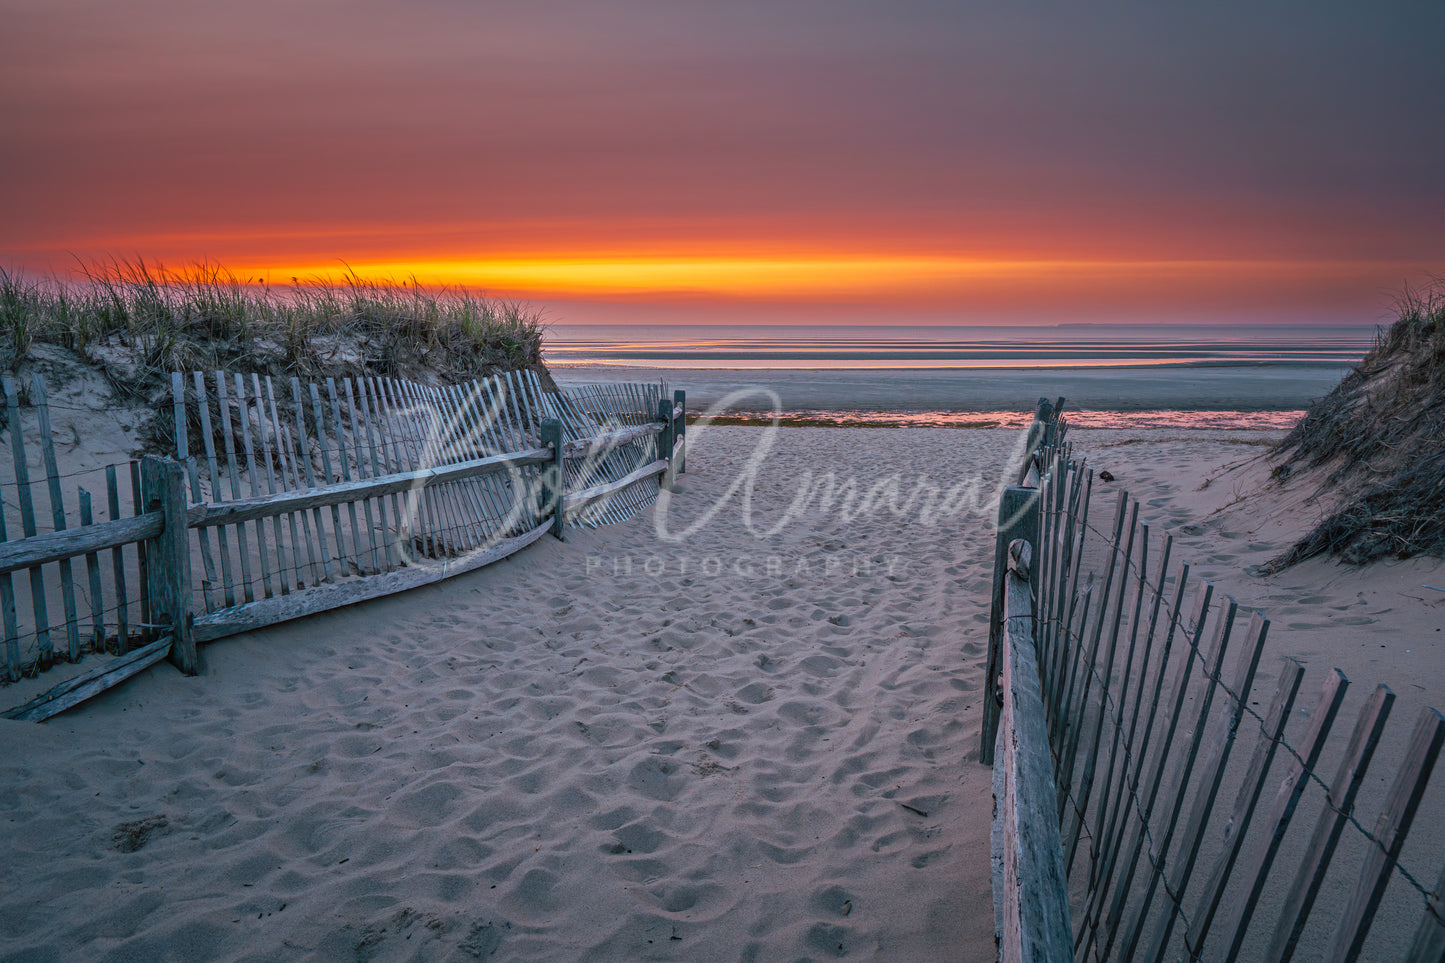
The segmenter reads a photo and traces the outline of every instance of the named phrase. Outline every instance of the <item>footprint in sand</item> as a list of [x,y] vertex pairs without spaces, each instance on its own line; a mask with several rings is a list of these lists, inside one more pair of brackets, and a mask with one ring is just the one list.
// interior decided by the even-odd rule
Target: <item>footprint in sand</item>
[[847,944],[853,932],[849,929],[835,924],[817,923],[810,928],[805,939],[806,944],[814,949],[831,956],[840,957],[847,955]]
[[761,654],[758,658],[755,663],[758,668],[768,672],[776,671],[783,666],[783,661],[778,659],[773,658],[765,654]]
[[645,760],[633,767],[627,779],[627,785],[645,796],[662,801],[669,801],[676,796],[681,787],[679,779],[675,778],[679,767],[669,760],[653,757]]
[[755,705],[760,705],[774,698],[774,689],[760,682],[754,682],[744,687],[736,693],[739,701]]
[[831,677],[842,663],[839,659],[823,655],[815,655],[803,659],[800,664],[805,671],[813,675],[823,677]]
[[614,834],[616,844],[604,848],[606,852],[614,854],[652,854],[669,838],[667,834],[640,823],[634,823],[618,829]]
[[839,885],[830,885],[814,891],[810,899],[810,904],[816,912],[824,915],[846,917],[856,909],[857,899],[850,891]]

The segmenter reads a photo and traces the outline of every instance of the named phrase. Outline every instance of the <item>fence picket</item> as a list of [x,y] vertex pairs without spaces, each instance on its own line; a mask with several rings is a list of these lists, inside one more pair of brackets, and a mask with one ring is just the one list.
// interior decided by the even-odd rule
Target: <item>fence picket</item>
[[[339,475],[334,473],[330,450],[330,443],[326,433],[323,407],[318,387],[314,382],[308,385],[314,426],[322,462],[323,484],[330,485],[340,480]],[[339,577],[345,575],[349,562],[353,556],[348,553],[345,543],[342,519],[339,505],[331,505],[330,509],[333,539],[335,546],[335,559]],[[340,451],[339,438],[336,445]],[[359,547],[354,554],[359,556]],[[298,399],[298,408],[302,405]]]
[[[369,444],[371,448],[370,455],[376,476],[409,470],[411,464],[404,460],[393,421],[400,414],[377,396],[374,380],[369,378],[357,378],[357,401],[361,406]],[[404,497],[398,502],[394,496],[391,501],[393,517],[395,521],[395,546],[401,559],[406,559],[417,551],[415,540],[425,541],[427,527],[420,503],[413,511]],[[384,529],[386,525],[385,499],[381,499],[380,512]]]
[[[1195,660],[1207,661],[1199,650],[1213,594],[1213,586],[1208,580],[1201,580],[1186,632],[1185,656],[1182,665],[1176,666],[1176,677],[1172,697],[1167,704],[1165,731],[1149,772],[1144,804],[1137,820],[1128,857],[1123,864],[1125,875],[1114,888],[1107,915],[1103,917],[1105,941],[1101,957],[1108,958],[1127,904],[1134,876],[1140,864],[1140,857],[1150,843],[1149,825],[1158,802],[1169,754],[1183,711]],[[1157,702],[1162,686],[1156,686],[1150,713],[1151,724],[1156,717]],[[1095,915],[1089,936],[1090,941],[1096,940],[1099,917]],[[1100,893],[1099,906],[1103,906],[1104,893]],[[1146,732],[1153,728],[1146,725]]]
[[1202,954],[1203,945],[1224,895],[1226,885],[1240,853],[1277,750],[1282,739],[1304,675],[1303,665],[1289,658],[1281,673],[1271,705],[1257,732],[1254,750],[1246,773],[1239,787],[1231,815],[1224,828],[1224,848],[1217,858],[1206,883],[1190,926],[1184,936],[1189,953],[1196,957]]
[[1045,477],[1048,492],[1047,529],[1041,536],[1040,557],[1043,561],[1040,572],[1040,628],[1041,648],[1037,653],[1044,686],[1048,685],[1047,675],[1052,653],[1059,644],[1057,631],[1061,614],[1063,588],[1059,581],[1059,573],[1063,566],[1064,539],[1060,536],[1064,526],[1066,507],[1074,475],[1074,466],[1054,460]]
[[[202,445],[208,470],[211,499],[218,500],[223,498],[215,451],[208,400],[203,373],[197,370],[193,375],[193,383],[202,433]],[[228,533],[223,525],[215,528],[217,551],[219,559],[221,597],[225,606],[234,604]],[[208,581],[216,579],[216,563],[206,564],[206,577]],[[207,538],[206,546],[209,550],[208,529],[201,529],[202,537]],[[208,593],[206,605],[208,611],[213,609],[213,603]],[[191,473],[193,480],[198,473],[192,469]]]
[[[291,479],[282,436],[283,426],[275,405],[272,381],[269,375],[265,380],[264,394],[259,374],[253,373],[251,379],[257,414],[257,435],[268,491],[273,494],[298,488]],[[302,540],[296,512],[287,512],[285,525],[290,534],[289,571],[278,550],[284,536],[277,527],[278,559],[284,594],[289,590],[300,590],[306,588],[306,570],[302,562]],[[304,548],[309,559],[314,561],[308,537]],[[279,525],[281,520],[277,517],[273,520]]]
[[[261,493],[262,471],[263,466],[268,491],[275,492],[273,468],[266,429],[267,422],[258,379],[253,383],[252,391],[248,394],[244,377],[238,373],[233,384],[239,406],[241,436],[246,462],[247,477],[253,498]],[[285,541],[279,517],[272,517],[272,541],[274,545],[276,566],[274,573],[278,595],[289,594],[291,580],[288,576],[285,552]],[[256,535],[266,597],[272,597],[270,586],[271,574],[263,519],[256,520]],[[256,418],[256,429],[263,456],[258,459],[251,429],[253,405]]]
[[[205,501],[200,483],[198,467],[189,454],[184,376],[179,372],[171,372],[173,411],[177,459],[184,467],[192,504],[198,504]],[[206,527],[197,528],[197,540],[202,558],[204,576],[201,585],[204,607],[209,611],[212,606],[212,597],[216,580],[216,566],[211,550],[210,533]]]
[[[1180,840],[1180,852],[1168,871],[1170,900],[1163,919],[1156,927],[1145,955],[1147,959],[1162,960],[1172,932],[1182,910],[1182,903],[1189,886],[1207,825],[1232,751],[1268,633],[1269,621],[1257,612],[1252,615],[1230,684],[1225,689],[1225,711],[1204,745],[1207,754],[1200,771],[1204,776],[1204,784],[1196,789],[1188,820]],[[1200,713],[1200,729],[1206,726],[1207,713]]]
[[[1233,901],[1230,916],[1222,933],[1223,939],[1216,941],[1212,959],[1221,963],[1237,958],[1250,922],[1280,846],[1308,782],[1310,774],[1323,750],[1349,685],[1348,681],[1337,668],[1328,676],[1312,712],[1304,738],[1305,754],[1295,758],[1286,777],[1281,783],[1269,816],[1265,824],[1269,831],[1266,844],[1255,849],[1241,878],[1249,881],[1249,892]],[[1362,713],[1351,746],[1362,745],[1361,736],[1367,724],[1383,727],[1393,695],[1381,686],[1372,696]],[[1308,867],[1311,853],[1317,852],[1312,844],[1300,868]],[[1286,898],[1291,901],[1305,896],[1291,891]],[[1287,909],[1280,919],[1292,918],[1293,914]],[[1201,932],[1197,941],[1202,943],[1207,934]],[[1304,906],[1303,913],[1307,915],[1310,909]]]
[[[283,491],[299,491],[306,487],[297,458],[297,451],[290,427],[283,417],[276,399],[273,378],[269,375],[265,379],[266,401],[269,411]],[[309,515],[303,511],[290,514],[294,546],[295,526],[299,523],[306,562],[305,571],[309,576],[311,586],[317,585],[322,581],[317,549]]]
[[1409,953],[1408,963],[1436,963],[1445,957],[1445,907],[1441,904],[1445,895],[1445,867],[1442,867],[1441,873],[1428,898]]
[[[466,393],[467,389],[461,386],[451,386],[443,389],[450,402],[451,416],[456,427],[455,431],[467,440],[468,456],[475,457],[491,450],[484,437],[472,419],[473,410]],[[489,545],[494,533],[494,527],[488,524],[488,519],[494,517],[500,521],[505,515],[494,500],[492,487],[479,477],[468,487],[476,507],[476,548]]]
[[[477,546],[483,546],[489,543],[493,535],[493,527],[488,523],[489,518],[502,518],[506,514],[499,509],[493,498],[493,489],[488,478],[472,479],[468,487],[473,501],[476,505],[476,530]],[[452,414],[459,434],[467,440],[467,452],[473,457],[486,449],[471,420],[469,407],[466,403],[464,386],[457,385],[443,389],[450,400]]]
[[[5,376],[2,381],[8,412],[8,423],[10,428],[18,502],[21,514],[23,537],[33,537],[37,532],[19,406],[17,382],[11,377]],[[47,599],[42,568],[35,566],[28,570],[32,596],[33,614],[36,624],[37,668],[47,668],[55,659],[50,639]]]
[[[382,498],[366,498],[361,501],[368,540],[370,546],[374,573],[391,571],[393,567],[390,540],[387,536],[384,502]],[[356,468],[356,478],[360,480],[372,477],[380,472],[368,473],[365,453],[370,449],[374,460],[374,446],[369,439],[369,432],[363,433],[364,413],[358,409],[351,379],[347,378],[341,382],[346,401]],[[382,516],[378,527],[375,517],[376,513]]]
[[[3,623],[6,658],[6,673],[10,681],[18,681],[22,676],[22,661],[19,643],[19,634],[12,572],[0,573],[0,619]],[[3,504],[0,504],[0,544],[9,541]],[[12,430],[15,430],[15,422],[11,421]]]
[[[1161,555],[1148,625],[1143,641],[1143,650],[1132,702],[1132,710],[1127,732],[1123,731],[1122,708],[1116,720],[1114,742],[1107,770],[1111,781],[1115,766],[1115,756],[1121,745],[1125,756],[1119,766],[1119,775],[1112,803],[1106,807],[1102,803],[1109,798],[1109,787],[1107,783],[1096,823],[1105,827],[1099,847],[1103,859],[1091,860],[1091,872],[1097,867],[1099,872],[1091,877],[1096,889],[1099,875],[1112,871],[1118,844],[1116,829],[1120,818],[1126,787],[1129,760],[1133,756],[1146,683],[1148,678],[1147,665],[1154,641],[1165,592],[1166,575],[1172,553],[1173,535],[1166,537]],[[1130,651],[1124,674],[1125,681],[1132,673],[1135,637],[1131,632]],[[1177,601],[1171,612],[1179,610]],[[1127,791],[1133,791],[1138,786],[1129,786]]]
[[[105,626],[103,614],[103,603],[101,575],[98,553],[90,552],[85,554],[91,614],[91,645],[94,652],[102,654],[105,650]],[[94,524],[92,498],[88,490],[82,488],[78,490],[81,527],[89,527]]]
[[[408,392],[400,391],[388,399],[386,379],[376,379],[377,398],[385,399],[390,415],[386,425],[393,438],[400,470],[415,470],[421,466],[423,457],[421,435],[421,426],[428,418],[426,407]],[[414,496],[403,501],[412,517],[419,520],[420,534],[416,552],[428,557],[443,558],[448,554],[447,534],[452,524],[446,500],[436,486],[427,486],[414,492]]]
[[[453,463],[463,454],[466,437],[459,413],[454,404],[450,389],[419,385],[418,389],[427,400],[434,411],[435,427],[428,448],[428,459],[436,459],[440,463]],[[454,536],[457,543],[456,554],[462,554],[485,540],[480,525],[485,512],[479,498],[477,487],[470,479],[446,484],[459,522],[458,530]]]
[[[395,495],[377,498],[378,520],[388,572],[392,571],[410,552],[401,550],[403,542],[412,538],[411,519],[405,516],[400,499]],[[379,422],[382,413],[376,406],[369,379],[358,377],[356,385],[356,402],[360,409],[362,425],[373,478],[383,474],[386,455]],[[387,510],[388,503],[391,512],[389,521]]]
[[[1184,562],[1175,576],[1175,589],[1169,608],[1169,626],[1157,657],[1149,706],[1132,771],[1126,777],[1130,798],[1137,801],[1140,785],[1144,780],[1144,772],[1159,713],[1159,700],[1165,690],[1176,633],[1179,629],[1178,613],[1183,609],[1183,600],[1189,588],[1189,565]],[[1099,885],[1092,890],[1084,918],[1088,930],[1084,935],[1084,950],[1088,949],[1097,937],[1100,916],[1113,883],[1113,866],[1108,866]],[[1143,832],[1141,828],[1134,833],[1134,843],[1129,858],[1123,861],[1124,884],[1115,889],[1117,901],[1111,904],[1110,914],[1121,910],[1121,902],[1133,881]],[[1189,660],[1197,650],[1212,592],[1208,586],[1196,594],[1191,623],[1197,628],[1189,649]],[[1145,824],[1153,812],[1161,774],[1152,768],[1152,779],[1137,820]],[[1111,844],[1116,864],[1131,824],[1127,823],[1118,830],[1117,839]],[[1171,725],[1162,745],[1168,746],[1174,737]],[[1164,750],[1160,750],[1159,761],[1162,766]],[[1188,667],[1182,677],[1188,680]]]
[[[1080,469],[1084,474],[1083,493],[1072,522],[1077,531],[1077,543],[1071,531],[1067,547],[1069,586],[1065,594],[1066,603],[1061,626],[1062,643],[1057,649],[1054,669],[1050,671],[1052,693],[1049,709],[1051,713],[1051,738],[1055,746],[1061,745],[1063,737],[1063,702],[1068,682],[1074,675],[1074,664],[1067,657],[1071,650],[1077,657],[1081,649],[1082,632],[1076,641],[1071,635],[1080,602],[1079,583],[1083,567],[1082,562],[1088,530],[1087,519],[1092,493],[1094,473],[1081,464]],[[1087,617],[1078,619],[1078,625],[1087,625]]]
[[[304,473],[298,475],[298,484],[303,482],[308,489],[317,489],[317,481],[310,449],[310,441],[305,422],[305,407],[299,378],[294,376],[290,380],[296,428],[295,450],[293,454],[293,464],[297,465],[299,470],[304,469]],[[324,520],[320,507],[312,509],[317,555],[321,569],[321,581],[329,582],[333,579],[329,557]]]
[[[335,379],[329,376],[326,380],[327,398],[332,415],[333,433],[336,439],[338,454],[338,471],[343,482],[352,482],[351,464],[356,442],[355,434],[351,434],[351,445],[347,444],[347,428],[342,421]],[[354,550],[353,559],[357,575],[365,572],[365,555],[370,554],[373,571],[379,570],[378,555],[370,525],[370,513],[366,514],[367,526],[364,531],[367,547],[363,549],[361,540],[363,531],[358,522],[357,500],[347,501],[347,519],[350,525]],[[362,498],[363,507],[369,504]]]
[[[55,451],[47,397],[43,380],[37,373],[31,380],[31,405],[35,408],[39,423],[41,450],[52,514],[53,531],[65,531],[68,525],[60,484],[60,476]],[[66,635],[69,661],[77,661],[81,658],[78,619],[71,559],[66,558],[59,562],[64,630]]]
[[[429,460],[425,435],[435,430],[433,422],[435,414],[430,405],[413,386],[395,384],[393,379],[380,379],[389,383],[388,388],[408,414],[403,423],[405,444],[413,468],[420,467]],[[441,558],[457,553],[454,542],[458,528],[459,519],[447,484],[424,487],[419,493],[421,500],[429,502],[433,523],[430,542],[434,557]]]
[[[429,399],[412,383],[398,384],[389,378],[392,382],[389,389],[415,414],[406,420],[406,429],[413,468],[436,460],[437,453],[429,449],[428,440],[437,430],[439,416]],[[459,554],[456,542],[460,536],[462,513],[455,499],[455,493],[450,484],[423,488],[421,495],[430,502],[435,527],[432,540],[437,557]]]
[[[379,444],[379,463],[384,472],[389,464],[395,467],[389,470],[406,470],[409,464],[392,419],[399,416],[382,399],[377,378],[358,379],[363,411],[368,413]],[[391,496],[393,516],[396,520],[396,535],[399,562],[404,562],[413,554],[425,555],[427,544],[435,525],[429,514],[430,500],[423,489],[418,500],[418,511],[409,510],[406,498],[400,495]],[[407,532],[408,548],[402,552],[400,540],[403,532]]]
[[1445,716],[1433,708],[1425,708],[1421,712],[1405,755],[1373,831],[1374,844],[1367,849],[1356,888],[1337,929],[1331,959],[1340,963],[1352,963],[1359,958],[1373,919],[1445,741]]
[[[1080,808],[1087,811],[1103,725],[1107,717],[1112,731],[1108,756],[1104,764],[1105,779],[1095,816],[1097,825],[1106,825],[1110,814],[1109,803],[1119,742],[1123,729],[1123,717],[1127,702],[1128,684],[1137,648],[1144,600],[1149,587],[1147,579],[1149,544],[1149,525],[1139,522],[1135,529],[1139,534],[1139,553],[1137,562],[1131,562],[1127,551],[1124,577],[1121,581],[1119,600],[1111,630],[1110,654],[1106,661],[1102,696],[1108,696],[1114,673],[1114,655],[1117,651],[1120,616],[1127,590],[1128,568],[1136,568],[1135,602],[1131,616],[1128,646],[1112,717],[1109,710],[1107,698],[1101,698],[1093,743],[1094,749],[1085,771],[1086,777],[1080,800]],[[1098,839],[1090,838],[1090,879],[1095,879],[1100,857]],[[1134,506],[1134,517],[1137,518],[1137,501]],[[1131,517],[1131,528],[1136,523]]]
[[[1084,663],[1082,686],[1077,704],[1073,699],[1073,677],[1066,700],[1070,708],[1069,717],[1077,720],[1067,734],[1060,760],[1059,780],[1060,790],[1067,794],[1072,784],[1085,713],[1094,677],[1094,666],[1110,604],[1113,599],[1111,592],[1124,538],[1125,521],[1128,516],[1129,499],[1126,493],[1121,492],[1118,501],[1111,545],[1093,633]],[[1066,832],[1068,852],[1068,865],[1072,866],[1073,856],[1078,834],[1077,828],[1072,832]],[[1132,523],[1129,527],[1129,540],[1131,545],[1134,533]],[[1075,812],[1075,818],[1082,817],[1082,812]],[[1077,713],[1072,710],[1074,706],[1080,707]]]
[[[112,566],[112,577],[117,598],[117,640],[115,654],[125,653],[129,647],[129,611],[123,548],[118,546],[111,550]],[[108,510],[109,520],[116,521],[121,518],[117,473],[115,465],[110,465],[105,468],[106,475]]]
[[[1174,778],[1172,798],[1162,822],[1165,827],[1157,851],[1156,860],[1163,861],[1180,826],[1179,819],[1183,809],[1190,777],[1204,742],[1210,710],[1221,683],[1223,664],[1228,649],[1237,612],[1237,603],[1226,595],[1225,604],[1216,613],[1216,628],[1208,661],[1207,681],[1198,700],[1199,707],[1194,720],[1191,739]],[[1129,922],[1123,929],[1123,938],[1120,944],[1120,955],[1128,960],[1133,958],[1147,920],[1153,899],[1161,883],[1166,883],[1166,868],[1156,863],[1142,897],[1136,904]]]
[[[239,456],[232,427],[231,409],[227,379],[221,371],[215,371],[214,376],[225,449],[227,478],[230,484],[231,499],[242,498],[242,492],[237,464]],[[235,528],[237,554],[242,590],[241,598],[245,602],[253,601],[251,583],[248,538],[244,524],[237,524]],[[213,495],[220,501],[224,497],[219,494],[221,486],[218,480],[214,483]],[[262,583],[269,598],[271,590],[269,576]],[[228,594],[227,606],[236,604],[233,589]],[[263,543],[258,554],[263,560],[267,557]],[[232,582],[227,577],[228,587]]]

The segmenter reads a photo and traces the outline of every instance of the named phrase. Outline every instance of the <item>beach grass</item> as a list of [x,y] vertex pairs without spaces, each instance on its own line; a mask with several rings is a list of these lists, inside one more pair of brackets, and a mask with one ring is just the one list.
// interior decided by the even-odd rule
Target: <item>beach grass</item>
[[176,270],[138,260],[114,260],[84,266],[74,280],[28,278],[23,272],[0,268],[0,366],[16,371],[37,344],[62,345],[103,368],[120,387],[133,382],[137,394],[147,394],[152,381],[174,370],[212,370],[317,376],[391,375],[452,384],[504,370],[540,369],[544,325],[536,310],[459,288],[429,288],[411,279],[402,281],[366,279],[347,269],[339,278],[291,278],[289,284],[275,285],[204,262]]
[[1279,446],[1275,476],[1283,481],[1298,469],[1321,468],[1327,472],[1319,493],[1337,498],[1336,510],[1269,567],[1273,571],[1324,553],[1358,565],[1386,557],[1445,556],[1445,439],[1438,427],[1445,422],[1445,282],[1438,282],[1422,290],[1405,292],[1398,301],[1399,319],[1378,334],[1373,348],[1330,394],[1315,404]]

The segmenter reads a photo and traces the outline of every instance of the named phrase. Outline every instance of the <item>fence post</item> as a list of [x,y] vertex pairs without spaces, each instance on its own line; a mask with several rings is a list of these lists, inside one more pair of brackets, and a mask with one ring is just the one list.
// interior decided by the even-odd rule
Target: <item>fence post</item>
[[677,414],[674,426],[675,437],[680,444],[678,448],[676,462],[676,470],[678,474],[685,473],[686,449],[686,427],[685,390],[677,388],[674,392],[674,402],[676,407],[680,409]]
[[1049,405],[1042,441],[1042,448],[1052,448],[1058,443],[1058,424],[1066,398],[1060,396],[1056,401]]
[[673,427],[674,423],[673,412],[674,403],[670,399],[660,398],[658,404],[658,418],[662,423],[662,429],[658,436],[659,455],[668,462],[668,466],[661,476],[661,486],[668,491],[672,491],[673,463]]
[[1033,418],[1027,431],[1023,461],[1018,465],[1014,484],[1023,485],[1028,476],[1030,468],[1034,467],[1036,454],[1043,442],[1050,409],[1050,404],[1046,398],[1040,398]]
[[168,623],[172,637],[169,660],[186,675],[194,675],[199,671],[189,606],[191,587],[191,561],[187,536],[186,503],[183,466],[173,460],[147,455],[141,463],[142,501],[146,512],[161,512],[164,524],[161,533],[145,545],[152,618],[163,624]]
[[1048,739],[1032,623],[1036,617],[1031,596],[1031,544],[1020,538],[1005,547],[1005,614],[1003,671],[1006,700],[1003,715],[1002,758],[997,768],[1004,770],[1004,796],[995,798],[995,820],[1001,823],[994,883],[1003,885],[1002,927],[998,935],[999,958],[1006,963],[1045,963],[1074,959],[1067,873],[1055,808],[1058,793],[1053,777],[1053,761]]
[[1001,692],[999,688],[999,677],[1002,670],[1002,653],[1005,575],[1008,569],[1008,546],[1015,539],[1024,539],[1032,543],[1038,541],[1039,503],[1037,489],[1008,485],[1000,497],[993,574],[993,587],[989,627],[989,638],[984,695],[984,708],[981,738],[981,762],[992,766],[1001,706]]
[[540,423],[540,441],[543,446],[551,446],[553,450],[553,460],[544,465],[541,474],[541,512],[545,515],[550,512],[552,520],[551,534],[559,540],[564,540],[565,508],[565,478],[564,455],[561,420],[549,418]]

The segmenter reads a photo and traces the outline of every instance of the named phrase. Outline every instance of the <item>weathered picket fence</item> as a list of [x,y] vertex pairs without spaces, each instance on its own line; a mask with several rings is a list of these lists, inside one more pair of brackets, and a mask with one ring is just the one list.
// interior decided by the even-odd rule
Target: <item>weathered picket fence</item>
[[[196,671],[195,644],[431,583],[507,557],[547,533],[623,520],[649,504],[685,459],[685,398],[656,384],[595,385],[545,392],[532,372],[518,371],[448,388],[386,378],[328,379],[322,385],[219,372],[172,375],[169,417],[174,455],[104,469],[109,519],[96,521],[90,493],[82,488],[67,498],[56,460],[44,383],[36,376],[25,398],[13,378],[2,379],[14,477],[0,522],[0,617],[4,631],[3,670],[9,681],[94,655],[101,664],[2,714],[9,718],[42,720],[168,656],[184,672]],[[36,487],[44,491],[51,511],[47,526],[34,509]],[[30,592],[16,591],[14,573],[27,572]],[[39,436],[39,465],[24,439]],[[45,476],[43,486],[32,485],[32,470]],[[7,538],[16,520],[24,537]]]
[[1088,520],[1094,475],[1072,452],[1056,406],[1044,404],[1025,466],[1002,500],[990,675],[1003,684],[984,715],[983,756],[995,765],[995,896],[1000,955],[1009,960],[1317,959],[1356,960],[1380,953],[1368,943],[1388,890],[1394,897],[1384,939],[1393,958],[1436,963],[1445,957],[1444,872],[1422,877],[1418,868],[1445,866],[1437,841],[1424,840],[1406,855],[1407,834],[1421,809],[1445,736],[1445,717],[1424,707],[1386,780],[1367,770],[1383,744],[1395,694],[1381,684],[1364,698],[1347,741],[1335,729],[1350,682],[1336,669],[1325,678],[1313,703],[1296,710],[1305,670],[1292,658],[1263,672],[1276,675],[1272,691],[1255,690],[1270,621],[1258,613],[1247,615],[1206,581],[1192,582],[1187,563],[1171,569],[1172,537],[1155,542],[1136,502],[1121,492],[1111,526],[1102,532]]

